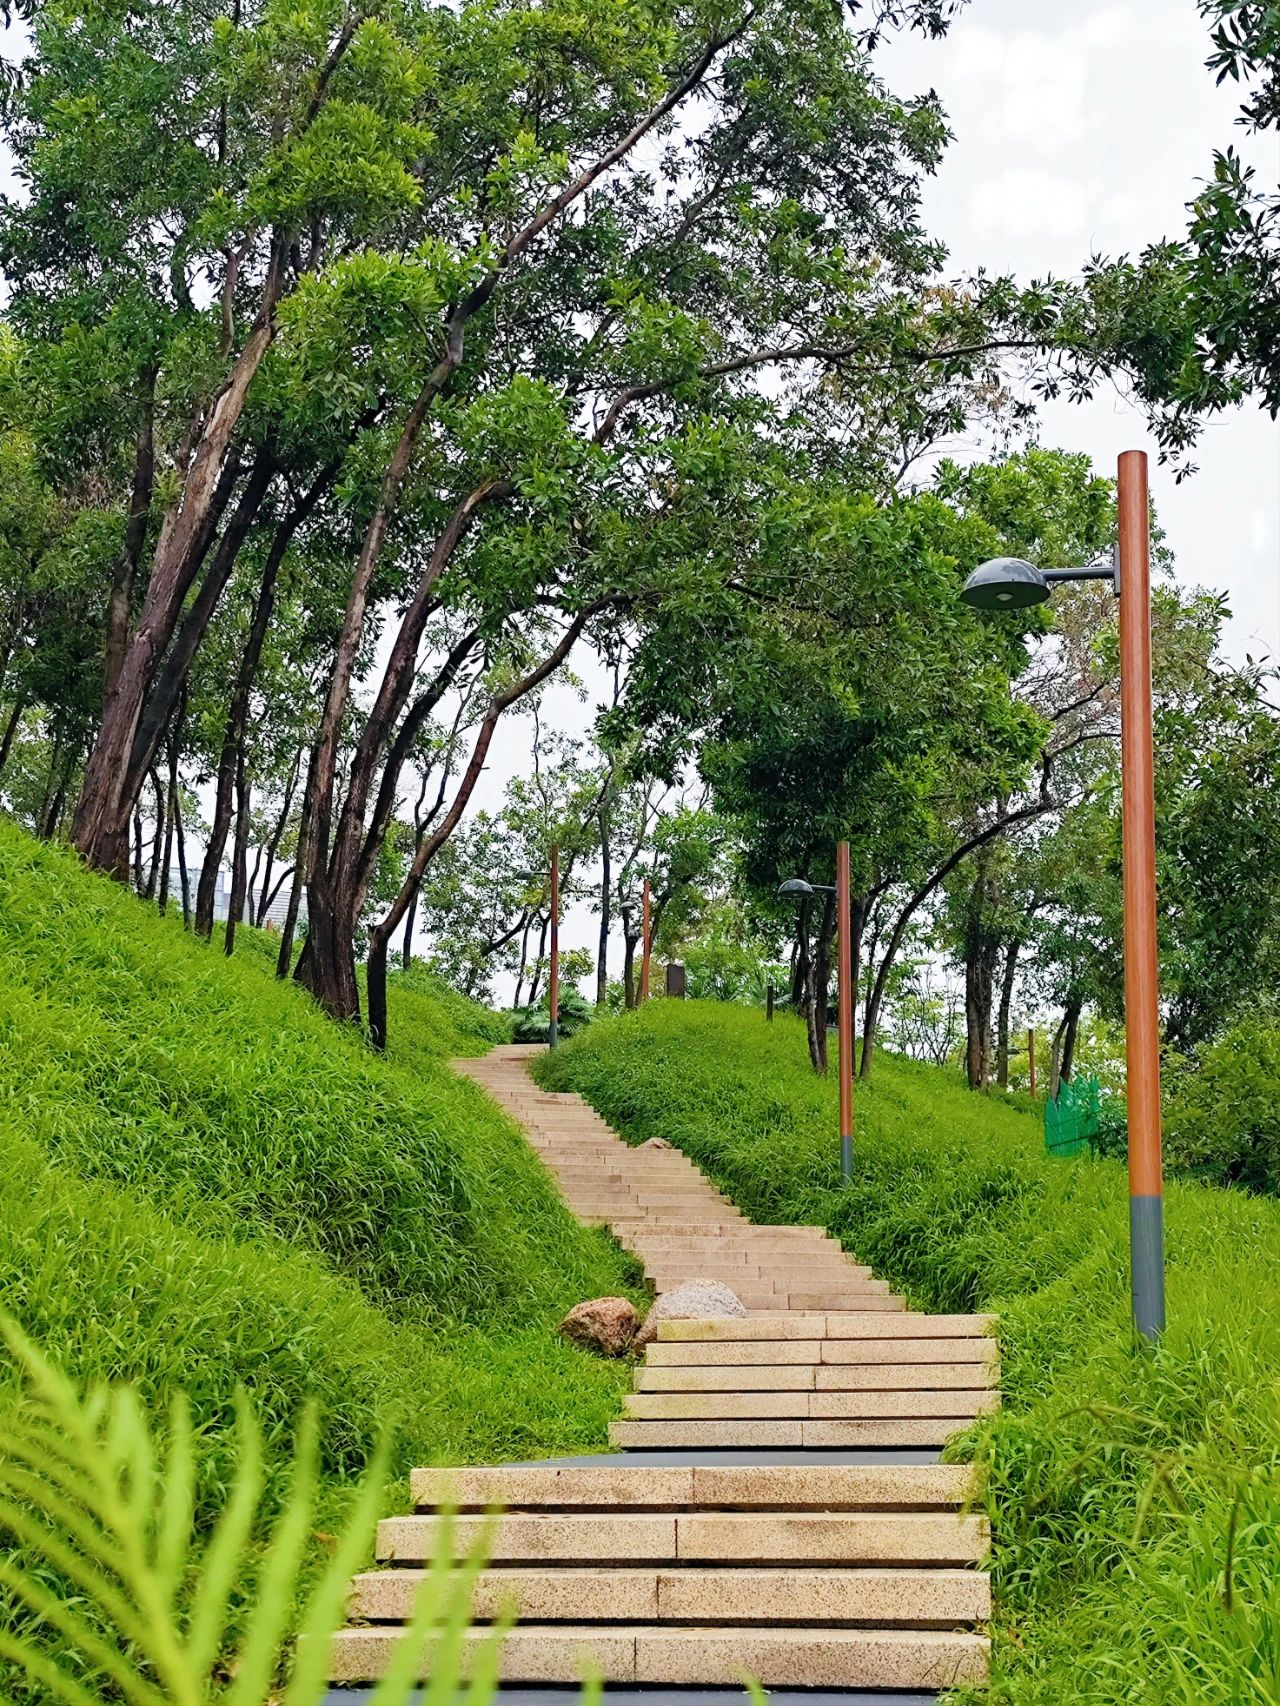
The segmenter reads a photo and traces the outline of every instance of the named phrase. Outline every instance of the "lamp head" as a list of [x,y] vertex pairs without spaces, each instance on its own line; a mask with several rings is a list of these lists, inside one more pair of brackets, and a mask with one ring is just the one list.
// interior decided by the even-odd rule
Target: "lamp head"
[[1046,601],[1050,593],[1049,583],[1041,571],[1028,562],[1015,558],[999,558],[982,563],[968,578],[960,594],[961,600],[974,608],[995,611],[1027,608]]
[[804,879],[795,878],[784,881],[777,890],[777,898],[799,900],[813,895],[814,891],[812,885]]

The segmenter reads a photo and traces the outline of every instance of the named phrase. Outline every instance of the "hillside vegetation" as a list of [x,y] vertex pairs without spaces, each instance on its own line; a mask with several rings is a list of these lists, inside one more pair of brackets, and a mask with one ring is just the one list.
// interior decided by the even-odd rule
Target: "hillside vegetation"
[[839,1188],[835,1083],[810,1072],[800,1023],[726,1005],[656,1001],[641,1012],[594,1025],[540,1068],[545,1084],[580,1091],[633,1142],[660,1135],[677,1144],[757,1219],[822,1222],[921,1309],[999,1311],[1004,1409],[963,1443],[985,1465],[998,1605],[995,1700],[1260,1706],[1280,1700],[1280,1402],[1280,1204],[1205,1187],[1174,1184],[1168,1195],[1170,1328],[1157,1355],[1134,1349],[1128,1324],[1127,1183],[1120,1163],[1050,1160],[1029,1105],[975,1096],[940,1070],[883,1056],[858,1096],[855,1180]]
[[444,1064],[448,1054],[483,1052],[503,1025],[483,1009],[413,976],[396,992],[395,1052],[385,1061],[318,1012],[303,992],[270,977],[270,957],[248,932],[232,960],[153,913],[114,882],[85,873],[74,858],[0,823],[0,1135],[6,1187],[0,1195],[0,1298],[29,1334],[74,1376],[135,1380],[157,1409],[175,1386],[189,1391],[215,1467],[236,1384],[248,1385],[282,1456],[305,1398],[320,1399],[328,1476],[341,1479],[363,1463],[380,1431],[396,1433],[396,1463],[499,1458],[603,1444],[624,1375],[560,1343],[552,1329],[564,1310],[585,1296],[626,1288],[630,1266],[605,1236],[577,1226],[514,1125]]

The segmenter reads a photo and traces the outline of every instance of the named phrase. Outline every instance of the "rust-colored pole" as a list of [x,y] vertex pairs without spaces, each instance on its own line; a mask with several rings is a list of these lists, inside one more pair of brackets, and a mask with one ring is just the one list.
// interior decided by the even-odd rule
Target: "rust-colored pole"
[[1135,1326],[1143,1339],[1156,1340],[1165,1326],[1163,1195],[1161,1138],[1156,875],[1147,456],[1139,450],[1121,454],[1118,471],[1118,547],[1122,745],[1122,821],[1128,1136],[1132,1291]]
[[1028,1027],[1028,1033],[1029,1091],[1033,1099],[1036,1094],[1035,1045],[1035,1036],[1034,1027]]
[[646,1002],[649,996],[651,957],[651,891],[649,878],[643,880],[642,897],[642,957],[639,999],[641,1003]]
[[558,845],[551,848],[551,892],[549,998],[549,1046],[554,1048],[558,1045],[559,1015],[559,941],[560,879]]
[[837,847],[836,873],[837,937],[839,1116],[841,1148],[841,1177],[846,1184],[851,1178],[854,1131],[853,1066],[854,1047],[853,1030],[852,945],[849,842],[841,841]]

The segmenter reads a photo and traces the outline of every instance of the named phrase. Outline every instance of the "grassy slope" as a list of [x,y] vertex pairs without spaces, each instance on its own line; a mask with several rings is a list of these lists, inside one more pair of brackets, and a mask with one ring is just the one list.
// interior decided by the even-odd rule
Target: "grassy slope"
[[0,1142],[6,1182],[0,1197],[0,1299],[34,1336],[75,1372],[137,1379],[152,1400],[182,1384],[215,1442],[237,1382],[252,1387],[281,1446],[306,1395],[321,1399],[330,1473],[339,1477],[362,1463],[380,1429],[397,1430],[397,1462],[479,1460],[603,1444],[625,1373],[564,1346],[552,1331],[562,1311],[583,1297],[624,1288],[629,1267],[605,1237],[577,1226],[517,1130],[477,1091],[447,1070],[447,1054],[483,1051],[493,1033],[492,1016],[438,989],[405,989],[392,997],[393,1056],[384,1062],[323,1017],[297,988],[276,984],[252,932],[230,962],[65,855],[0,824]]
[[713,1004],[655,1002],[642,1014],[595,1025],[543,1067],[546,1084],[579,1090],[634,1142],[659,1134],[677,1143],[759,1220],[823,1222],[921,1308],[1000,1311],[1005,1410],[969,1442],[987,1468],[998,1600],[995,1699],[1013,1701],[1259,1706],[1280,1701],[1280,1219],[1280,1204],[1192,1186],[1171,1187],[1168,1200],[1170,1328],[1158,1356],[1133,1351],[1128,1330],[1126,1180],[1119,1164],[1047,1159],[1037,1121],[1012,1102],[978,1099],[938,1070],[881,1057],[871,1084],[859,1087],[856,1176],[848,1193],[837,1189],[835,1084],[813,1078],[797,1023]]

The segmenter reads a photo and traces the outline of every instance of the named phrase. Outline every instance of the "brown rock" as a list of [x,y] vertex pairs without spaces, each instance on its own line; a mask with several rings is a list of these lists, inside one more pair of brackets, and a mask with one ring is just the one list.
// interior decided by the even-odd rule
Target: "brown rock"
[[676,1147],[668,1141],[658,1137],[654,1137],[637,1146],[643,1149],[672,1151]]
[[607,1356],[621,1356],[630,1349],[640,1326],[640,1318],[634,1306],[625,1298],[610,1296],[587,1301],[575,1306],[560,1323],[558,1331],[573,1343]]
[[692,1279],[664,1293],[653,1305],[635,1342],[637,1346],[646,1345],[655,1340],[660,1322],[680,1319],[717,1319],[746,1317],[748,1311],[739,1296],[727,1284],[711,1279]]

